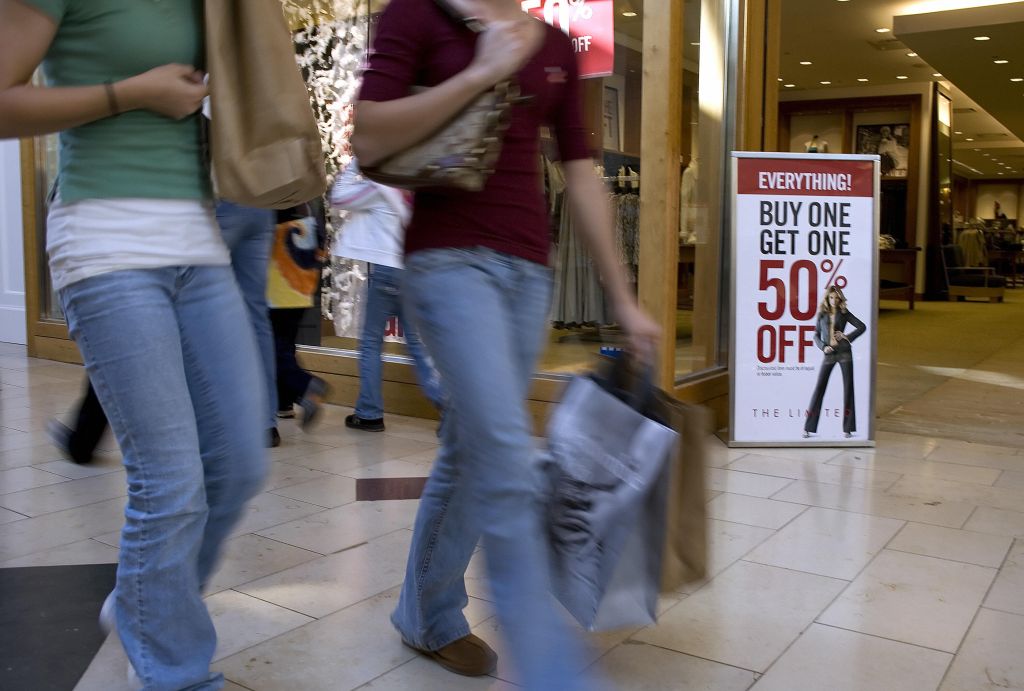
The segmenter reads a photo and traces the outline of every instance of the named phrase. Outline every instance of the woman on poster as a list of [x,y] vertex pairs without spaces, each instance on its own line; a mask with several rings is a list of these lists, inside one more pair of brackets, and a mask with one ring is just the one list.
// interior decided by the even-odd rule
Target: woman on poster
[[[852,343],[866,331],[866,325],[852,313],[848,311],[846,298],[838,286],[833,285],[826,288],[825,294],[818,312],[814,340],[815,344],[824,352],[824,358],[808,409],[803,436],[807,438],[817,431],[823,401],[830,376],[836,364],[840,366],[844,387],[843,428],[846,439],[851,437],[856,428]],[[853,325],[853,331],[846,332],[847,325]]]

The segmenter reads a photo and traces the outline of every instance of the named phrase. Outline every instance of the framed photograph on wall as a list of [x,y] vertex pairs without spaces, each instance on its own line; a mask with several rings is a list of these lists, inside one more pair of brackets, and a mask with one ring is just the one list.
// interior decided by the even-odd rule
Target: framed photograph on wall
[[613,86],[603,86],[602,113],[603,145],[604,150],[621,151],[619,97],[619,90]]
[[898,124],[884,124],[858,125],[856,129],[856,154],[878,154],[881,158],[880,172],[883,177],[907,177],[908,173],[910,137],[910,126],[906,123]]

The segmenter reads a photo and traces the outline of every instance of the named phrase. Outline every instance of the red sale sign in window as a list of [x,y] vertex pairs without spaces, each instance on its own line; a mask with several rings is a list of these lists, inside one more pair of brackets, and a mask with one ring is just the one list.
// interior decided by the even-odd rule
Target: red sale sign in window
[[875,339],[878,281],[877,277],[879,156],[754,153],[733,153],[733,235],[730,444],[735,446],[868,445],[873,444]]
[[577,57],[581,77],[601,77],[614,74],[614,12],[612,0],[525,0],[521,3],[524,10],[563,31],[571,37]]

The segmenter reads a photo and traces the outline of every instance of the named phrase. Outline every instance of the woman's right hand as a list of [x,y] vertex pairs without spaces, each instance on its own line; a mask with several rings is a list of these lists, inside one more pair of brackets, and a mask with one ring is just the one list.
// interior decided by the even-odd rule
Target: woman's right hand
[[519,71],[538,50],[544,38],[544,27],[541,22],[524,13],[522,19],[494,21],[488,24],[486,29],[479,37],[476,47],[476,55],[470,67],[488,87],[505,79]]
[[115,92],[123,110],[145,109],[176,120],[182,119],[196,112],[201,106],[203,99],[208,95],[208,88],[204,82],[204,74],[190,65],[172,63],[160,66],[117,83]]
[[823,350],[826,354],[830,354],[834,352],[834,348],[831,346],[825,346]]

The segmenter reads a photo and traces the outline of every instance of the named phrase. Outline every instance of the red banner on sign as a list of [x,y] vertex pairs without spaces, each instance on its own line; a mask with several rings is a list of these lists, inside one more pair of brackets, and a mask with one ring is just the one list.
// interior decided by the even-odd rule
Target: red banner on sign
[[562,30],[571,37],[576,54],[581,78],[602,77],[614,74],[614,12],[612,0],[523,0],[522,5],[523,10]]
[[874,193],[874,170],[872,161],[838,161],[823,158],[819,161],[802,159],[741,158],[737,160],[738,167],[737,180],[738,194],[751,195],[773,195],[863,197],[872,197]]

